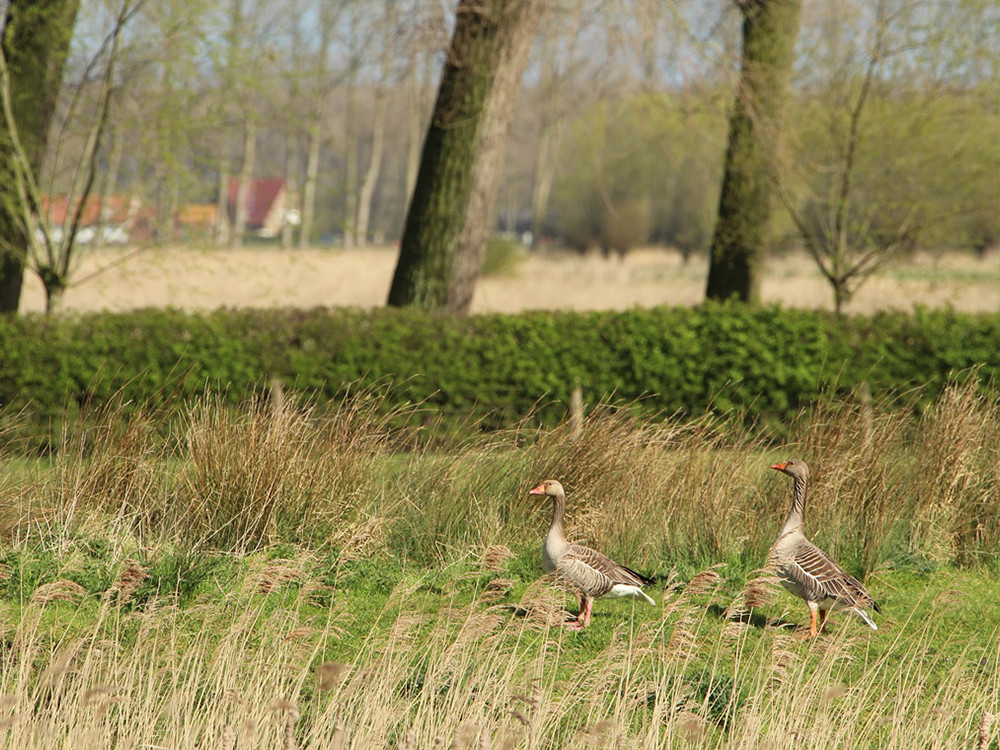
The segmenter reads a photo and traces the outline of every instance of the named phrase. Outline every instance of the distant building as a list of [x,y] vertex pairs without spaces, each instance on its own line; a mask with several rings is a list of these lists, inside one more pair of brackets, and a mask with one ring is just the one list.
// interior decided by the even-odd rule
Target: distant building
[[[90,196],[84,204],[79,220],[75,242],[82,244],[93,243],[99,235],[101,244],[126,244],[150,239],[152,235],[152,214],[150,209],[144,208],[139,198],[116,195],[107,198],[103,203],[99,197]],[[52,239],[57,243],[63,240],[63,228],[67,223],[67,218],[71,221],[80,204],[78,200],[71,202],[64,196],[42,196],[42,209],[48,222]]]
[[217,213],[217,206],[214,202],[209,204],[186,204],[179,209],[174,218],[174,239],[182,242],[199,241],[207,241],[211,239],[215,228]]
[[[295,215],[288,210],[288,199],[285,180],[281,178],[257,178],[252,180],[248,196],[246,230],[264,238],[272,238],[277,236],[287,222],[297,223]],[[235,222],[237,197],[241,180],[237,177],[230,179],[228,190],[227,213],[231,225]]]

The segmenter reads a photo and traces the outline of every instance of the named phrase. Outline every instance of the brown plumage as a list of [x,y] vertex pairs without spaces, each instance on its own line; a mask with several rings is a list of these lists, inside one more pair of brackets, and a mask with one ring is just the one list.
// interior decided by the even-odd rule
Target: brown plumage
[[593,600],[597,598],[626,596],[643,599],[650,604],[656,603],[640,589],[652,581],[631,569],[619,564],[597,551],[582,545],[568,543],[563,530],[563,521],[565,514],[565,491],[557,480],[546,480],[530,491],[530,494],[543,495],[553,498],[553,514],[549,529],[543,544],[543,567],[546,572],[552,572],[579,592],[580,600],[580,610],[577,620],[567,625],[575,629],[582,629],[590,623]]
[[805,499],[809,476],[808,466],[802,461],[793,459],[770,466],[793,477],[793,491],[792,504],[784,525],[771,551],[771,561],[784,587],[795,595],[805,600],[811,611],[810,637],[814,637],[822,630],[828,611],[845,609],[857,615],[874,630],[878,629],[867,610],[881,611],[878,605],[860,582],[845,571],[824,552],[806,538],[803,532]]

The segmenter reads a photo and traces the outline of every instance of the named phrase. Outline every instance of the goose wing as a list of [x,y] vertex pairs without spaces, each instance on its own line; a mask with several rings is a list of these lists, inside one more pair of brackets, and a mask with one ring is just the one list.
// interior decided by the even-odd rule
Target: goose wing
[[832,599],[849,608],[873,608],[877,613],[881,610],[861,583],[845,571],[823,551],[807,540],[797,546],[790,557],[787,572],[801,588],[807,600],[821,602],[827,599]]
[[579,588],[586,596],[597,597],[605,595],[617,584],[622,584],[640,587],[650,583],[649,579],[630,569],[617,563],[601,553],[582,545],[572,544],[560,559],[556,568],[557,572]]

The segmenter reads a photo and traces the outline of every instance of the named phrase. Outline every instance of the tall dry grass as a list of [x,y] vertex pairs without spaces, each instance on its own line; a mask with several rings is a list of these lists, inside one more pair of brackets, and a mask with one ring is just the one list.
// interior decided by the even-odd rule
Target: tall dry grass
[[[738,617],[720,620],[711,604],[719,601],[717,572],[708,570],[698,585],[666,587],[656,615],[636,626],[624,621],[581,659],[579,637],[553,624],[551,589],[532,587],[521,597],[517,614],[485,597],[443,601],[429,612],[419,578],[398,586],[360,648],[345,662],[327,657],[353,620],[348,603],[331,604],[322,617],[302,618],[317,587],[304,585],[286,595],[278,608],[262,607],[259,575],[247,576],[230,594],[228,603],[179,608],[167,598],[135,611],[106,596],[84,630],[52,629],[49,609],[72,606],[58,599],[32,601],[7,628],[0,685],[0,736],[9,747],[207,748],[218,747],[337,748],[550,748],[636,748],[785,747],[792,741],[816,748],[973,748],[986,719],[1000,711],[1000,671],[982,666],[1000,659],[999,634],[953,648],[937,622],[960,605],[953,597],[938,597],[926,622],[885,634],[880,652],[868,649],[858,629],[844,628],[817,642],[802,642],[778,625],[755,627]],[[986,727],[986,748],[998,735]],[[901,623],[915,615],[902,610]]]
[[244,553],[277,543],[320,549],[341,549],[355,556],[388,553],[421,563],[444,562],[471,549],[500,543],[523,555],[539,544],[550,510],[526,491],[543,478],[558,478],[568,490],[568,533],[660,576],[726,561],[738,575],[759,566],[787,510],[791,487],[768,465],[794,456],[810,463],[811,479],[806,528],[815,541],[861,576],[893,562],[996,564],[1000,542],[1000,416],[996,399],[979,393],[972,383],[953,385],[919,418],[908,408],[862,400],[822,404],[801,418],[788,442],[778,447],[724,421],[643,420],[629,407],[600,403],[581,422],[542,432],[526,424],[503,432],[474,436],[448,450],[421,443],[418,430],[405,427],[406,414],[387,408],[382,392],[357,393],[329,412],[288,400],[254,402],[237,411],[211,395],[192,405],[180,424],[162,424],[152,415],[124,419],[113,409],[86,431],[68,439],[50,469],[23,470],[21,482],[10,481],[0,504],[9,539],[68,538],[81,534],[109,535],[139,548],[178,544],[195,549]]

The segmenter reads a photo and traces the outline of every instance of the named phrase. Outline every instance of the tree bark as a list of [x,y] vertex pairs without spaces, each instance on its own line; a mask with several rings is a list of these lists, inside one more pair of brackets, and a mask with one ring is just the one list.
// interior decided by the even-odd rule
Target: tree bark
[[231,239],[231,246],[237,248],[242,247],[246,231],[249,214],[249,205],[253,189],[253,176],[256,158],[256,123],[253,115],[248,114],[244,127],[244,149],[243,160],[236,197],[235,217]]
[[345,152],[344,183],[345,205],[343,236],[343,247],[353,247],[357,244],[355,227],[358,203],[358,145],[357,122],[357,63],[353,58],[348,65],[345,96]]
[[518,83],[521,77],[508,69],[520,59],[521,36],[533,37],[541,0],[461,0],[433,115],[425,139],[419,172],[407,216],[400,252],[387,303],[392,306],[415,306],[430,309],[455,309],[458,297],[471,297],[471,289],[460,293],[462,282],[455,282],[456,273],[473,284],[479,267],[470,275],[475,260],[467,258],[456,268],[458,254],[470,251],[479,236],[484,240],[489,217],[481,214],[474,218],[484,226],[468,228],[470,206],[489,209],[495,194],[496,176],[509,123],[490,123],[498,114],[489,99],[494,82],[511,74]]
[[478,149],[473,170],[472,183],[463,230],[460,238],[449,287],[446,311],[466,316],[470,311],[475,288],[484,260],[487,241],[493,222],[495,200],[509,133],[521,87],[521,81],[535,37],[529,30],[536,28],[542,2],[527,0],[519,10],[519,16],[509,19],[516,27],[503,47],[492,85],[485,101]]
[[231,223],[229,217],[229,184],[231,176],[228,169],[223,165],[220,169],[217,190],[217,205],[214,228],[214,241],[217,246],[226,246],[229,242]]
[[19,305],[25,265],[29,249],[30,238],[21,217],[24,213],[14,173],[14,133],[16,133],[33,173],[37,178],[45,151],[49,127],[54,111],[73,28],[80,0],[9,0],[0,47],[10,73],[9,92],[14,121],[13,127],[0,115],[0,313],[16,313]]
[[790,78],[801,11],[801,0],[743,0],[739,4],[743,19],[743,57],[736,97],[729,124],[729,135],[718,215],[711,245],[711,260],[706,295],[713,300],[735,297],[744,302],[759,302],[759,270],[764,258],[770,212],[770,197],[783,114],[783,99]]
[[322,138],[318,121],[311,124],[308,131],[309,141],[305,182],[303,187],[302,204],[302,213],[299,240],[299,246],[304,249],[310,245],[314,218],[318,173]]
[[387,104],[387,97],[384,85],[380,85],[376,94],[375,107],[370,158],[360,190],[358,200],[356,227],[356,243],[361,246],[367,244],[367,236],[370,222],[372,201],[380,172],[383,158],[385,123]]

